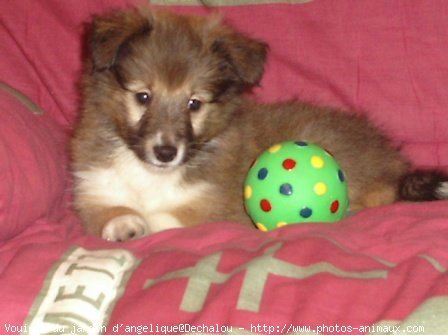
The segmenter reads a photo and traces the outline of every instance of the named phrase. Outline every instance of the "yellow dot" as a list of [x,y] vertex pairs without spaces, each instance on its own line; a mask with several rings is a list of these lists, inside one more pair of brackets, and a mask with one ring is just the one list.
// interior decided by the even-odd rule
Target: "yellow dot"
[[244,196],[246,200],[251,198],[253,193],[252,187],[250,185],[246,185],[248,186],[245,186],[244,192]]
[[319,156],[312,156],[311,160],[311,164],[314,168],[319,169],[324,167],[324,163],[323,159]]
[[278,222],[276,225],[277,228],[280,228],[285,226],[288,224],[286,222],[280,221],[282,222]]
[[318,195],[320,196],[325,194],[326,192],[327,194],[327,186],[326,184],[322,182],[319,182],[314,185],[314,192]]
[[261,231],[265,232],[269,231],[268,230],[265,225],[264,225],[261,223],[256,223],[257,228]]
[[279,151],[282,147],[280,144],[275,145],[272,146],[267,150],[271,153],[275,153]]

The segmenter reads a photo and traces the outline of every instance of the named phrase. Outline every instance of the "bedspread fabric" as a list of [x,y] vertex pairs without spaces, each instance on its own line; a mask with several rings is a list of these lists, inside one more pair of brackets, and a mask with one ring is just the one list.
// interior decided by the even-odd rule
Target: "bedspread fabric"
[[431,219],[422,214],[423,206],[399,205],[385,216],[383,211],[378,209],[359,214],[336,225],[299,225],[265,233],[233,223],[216,223],[199,226],[188,230],[176,229],[161,233],[149,238],[117,245],[85,237],[62,242],[39,243],[23,246],[2,276],[0,314],[9,330],[20,325],[22,329],[34,334],[58,333],[64,326],[74,333],[97,334],[102,331],[108,334],[177,333],[246,333],[270,334],[274,333],[323,334],[351,333],[356,334],[391,334],[398,329],[406,333],[445,334],[448,326],[446,311],[448,303],[447,251],[446,204],[434,203],[423,207],[431,213]]
[[448,202],[401,203],[356,213],[336,224],[310,224],[292,225],[266,233],[231,222],[214,222],[187,229],[173,229],[130,242],[114,244],[84,234],[78,219],[71,209],[71,188],[67,143],[78,114],[80,77],[85,46],[82,42],[86,24],[94,15],[135,5],[150,5],[156,8],[203,15],[215,11],[221,13],[225,21],[249,35],[267,41],[271,48],[265,75],[260,86],[253,91],[254,99],[266,102],[296,98],[366,114],[386,131],[416,166],[448,170],[448,69],[446,62],[448,51],[448,3],[443,0],[290,0],[209,0],[206,7],[195,0],[17,0],[1,2],[0,8],[0,334],[176,334],[181,333],[212,334],[405,334],[446,335],[448,331]]

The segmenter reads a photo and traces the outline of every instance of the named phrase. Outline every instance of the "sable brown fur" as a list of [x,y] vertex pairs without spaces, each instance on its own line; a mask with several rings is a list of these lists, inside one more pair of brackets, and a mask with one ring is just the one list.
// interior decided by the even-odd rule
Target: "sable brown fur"
[[[125,240],[168,228],[215,221],[235,221],[251,224],[243,209],[242,192],[243,179],[251,163],[262,150],[277,142],[298,139],[322,145],[335,156],[347,176],[351,208],[357,209],[388,204],[398,200],[400,188],[408,187],[403,182],[410,166],[381,131],[360,115],[298,102],[259,104],[247,99],[244,94],[260,82],[269,49],[265,43],[248,37],[222,24],[217,17],[178,16],[174,14],[144,10],[131,10],[95,18],[89,36],[90,51],[83,82],[83,104],[80,120],[72,143],[73,167],[75,178],[75,206],[83,220],[87,232],[112,240]],[[439,175],[432,187],[437,188],[446,176]]]

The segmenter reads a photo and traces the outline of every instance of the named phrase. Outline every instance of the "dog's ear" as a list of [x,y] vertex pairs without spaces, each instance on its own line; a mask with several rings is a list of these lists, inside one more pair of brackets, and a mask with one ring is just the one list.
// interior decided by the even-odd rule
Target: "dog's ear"
[[219,56],[225,62],[230,66],[240,81],[241,89],[249,89],[259,84],[262,77],[269,47],[266,43],[246,36],[229,28],[220,26],[211,45],[211,51]]
[[103,70],[108,69],[114,66],[122,49],[128,41],[136,37],[147,33],[151,31],[151,24],[148,16],[136,9],[118,12],[105,16],[98,16],[94,18],[93,23],[89,31],[88,42],[94,70]]

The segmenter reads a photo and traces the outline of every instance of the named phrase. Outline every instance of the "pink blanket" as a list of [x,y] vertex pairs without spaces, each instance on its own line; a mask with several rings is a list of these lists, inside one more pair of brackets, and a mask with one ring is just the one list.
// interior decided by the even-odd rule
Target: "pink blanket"
[[[332,225],[316,224],[290,226],[266,233],[234,223],[209,223],[194,228],[169,230],[140,240],[115,244],[84,235],[72,210],[66,144],[77,115],[79,77],[81,66],[83,24],[92,14],[147,1],[131,0],[36,0],[16,0],[3,2],[0,14],[2,56],[0,60],[0,81],[18,90],[18,95],[0,85],[0,334],[72,334],[217,333],[228,332],[270,334],[290,333],[307,334],[446,334],[448,330],[446,311],[448,307],[448,202],[414,204],[405,203],[363,211]],[[267,101],[297,97],[322,104],[354,109],[367,114],[387,131],[416,165],[448,169],[448,120],[447,21],[448,5],[444,0],[422,1],[411,0],[269,1],[239,0],[217,8],[228,22],[249,34],[267,41],[272,49],[262,85],[254,92],[256,99]],[[204,14],[208,9],[191,5],[172,7],[175,11]],[[33,113],[40,108],[44,114]]]
[[289,226],[266,234],[237,224],[227,223],[208,224],[189,229],[174,229],[143,239],[122,244],[102,242],[90,237],[81,237],[62,241],[46,238],[40,242],[32,239],[23,245],[19,238],[14,242],[16,253],[10,260],[2,276],[0,314],[3,322],[12,326],[26,326],[35,333],[46,333],[66,326],[82,329],[92,335],[103,329],[109,334],[176,333],[188,332],[207,333],[222,333],[231,327],[238,333],[249,331],[263,334],[317,331],[321,334],[335,334],[339,332],[358,334],[373,333],[397,327],[410,333],[441,334],[440,329],[447,330],[448,282],[447,223],[448,209],[445,202],[427,205],[405,204],[365,211],[334,225],[316,224]]

